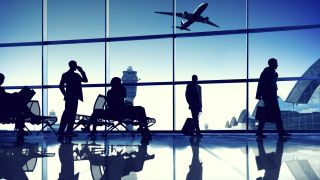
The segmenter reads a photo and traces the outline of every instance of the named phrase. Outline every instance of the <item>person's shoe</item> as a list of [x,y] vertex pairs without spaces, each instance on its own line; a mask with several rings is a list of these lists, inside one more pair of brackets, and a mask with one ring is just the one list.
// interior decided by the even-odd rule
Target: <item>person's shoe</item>
[[88,136],[88,137],[95,138],[96,137],[96,133],[91,132]]
[[66,136],[71,137],[78,137],[78,134],[77,133],[71,132],[72,133],[67,133]]
[[29,134],[29,133],[23,130],[18,130],[17,132],[17,136],[21,137],[26,136],[30,135]]
[[202,137],[204,136],[200,133],[196,133],[196,136],[198,137]]
[[84,132],[90,132],[90,127],[88,126],[85,127],[80,129]]
[[292,135],[288,133],[281,133],[280,135],[279,133],[279,138],[290,137]]
[[267,137],[263,134],[256,134],[256,138],[261,139],[263,139]]
[[150,132],[144,132],[140,135],[142,135],[142,138],[147,139],[152,139],[152,136]]

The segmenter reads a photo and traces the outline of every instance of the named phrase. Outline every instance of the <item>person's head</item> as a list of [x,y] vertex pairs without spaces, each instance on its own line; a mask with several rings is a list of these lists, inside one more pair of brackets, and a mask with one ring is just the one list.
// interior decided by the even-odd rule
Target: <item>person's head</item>
[[277,69],[278,66],[277,59],[274,58],[270,58],[268,61],[268,63],[269,67],[273,69]]
[[197,83],[198,79],[197,75],[192,75],[192,81],[193,83]]
[[121,87],[121,79],[118,77],[113,77],[111,80],[111,87],[114,88]]
[[0,86],[3,84],[5,77],[1,72],[0,75]]
[[77,68],[78,67],[76,61],[72,60],[69,62],[69,64],[70,70],[75,71]]

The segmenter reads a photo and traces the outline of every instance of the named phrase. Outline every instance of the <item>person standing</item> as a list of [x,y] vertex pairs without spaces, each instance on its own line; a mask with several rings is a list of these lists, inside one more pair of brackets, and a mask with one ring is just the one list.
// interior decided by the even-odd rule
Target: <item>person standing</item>
[[[63,74],[59,85],[60,90],[64,97],[65,103],[65,109],[62,115],[60,125],[58,132],[59,138],[63,137],[65,135],[70,136],[74,136],[73,132],[73,127],[78,106],[78,100],[84,101],[83,100],[83,96],[81,83],[84,82],[88,82],[87,76],[81,67],[77,65],[76,61],[72,60],[69,63],[69,70]],[[78,69],[79,73],[74,72]]]
[[185,96],[187,101],[189,105],[189,108],[191,111],[193,122],[193,127],[195,128],[195,132],[197,136],[202,136],[201,132],[200,134],[199,121],[199,116],[201,111],[202,113],[202,102],[201,87],[202,86],[198,85],[198,79],[197,75],[193,75],[192,78],[192,82],[188,84],[186,89]]
[[264,111],[263,118],[259,119],[258,130],[257,128],[256,136],[259,138],[264,138],[267,136],[263,135],[263,130],[266,120],[273,121],[275,122],[280,139],[284,136],[290,136],[290,134],[286,133],[284,130],[283,123],[281,117],[281,113],[278,101],[277,90],[278,90],[277,86],[277,82],[278,74],[276,71],[278,64],[277,60],[274,58],[272,58],[268,60],[268,67],[265,68],[261,74],[259,80],[256,95],[256,99],[261,100],[263,100],[264,104]]

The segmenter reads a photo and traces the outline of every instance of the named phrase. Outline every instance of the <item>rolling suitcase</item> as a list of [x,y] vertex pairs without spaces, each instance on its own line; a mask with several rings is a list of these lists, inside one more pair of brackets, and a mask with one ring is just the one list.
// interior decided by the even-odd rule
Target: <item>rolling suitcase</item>
[[193,135],[194,133],[194,129],[195,129],[193,125],[193,121],[192,118],[187,118],[184,124],[182,129],[182,133],[185,135]]

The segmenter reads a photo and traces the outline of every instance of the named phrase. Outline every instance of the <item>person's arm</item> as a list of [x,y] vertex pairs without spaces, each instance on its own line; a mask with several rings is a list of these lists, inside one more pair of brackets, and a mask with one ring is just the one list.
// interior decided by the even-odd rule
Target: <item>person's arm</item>
[[187,85],[185,95],[186,100],[188,103],[189,105],[190,103],[190,87],[191,86]]
[[64,86],[66,82],[65,81],[65,77],[66,76],[62,75],[61,80],[59,86],[59,88],[64,97],[66,96],[66,91],[64,87]]
[[87,83],[88,81],[86,74],[80,66],[77,67],[77,68],[81,75],[81,82]]
[[200,106],[200,110],[202,113],[202,89],[200,85],[199,86],[199,94]]

